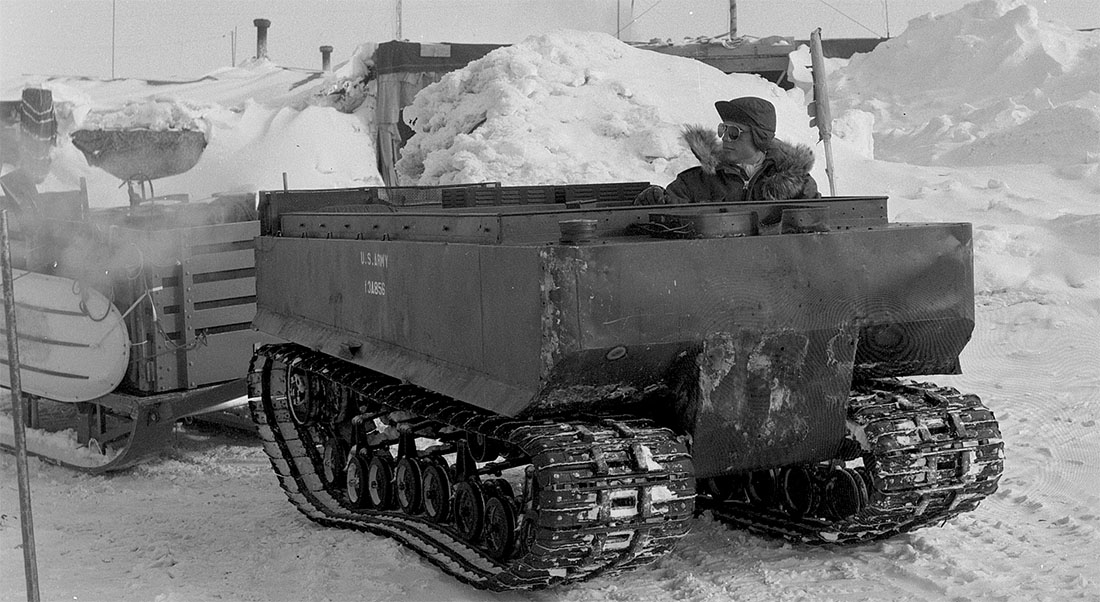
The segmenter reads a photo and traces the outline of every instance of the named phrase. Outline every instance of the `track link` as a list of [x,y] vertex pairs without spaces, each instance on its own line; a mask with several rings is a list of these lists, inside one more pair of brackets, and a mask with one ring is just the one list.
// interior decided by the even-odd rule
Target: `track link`
[[[475,587],[492,590],[532,589],[612,574],[648,563],[668,552],[687,531],[694,511],[695,484],[687,447],[670,431],[639,420],[546,422],[523,421],[493,414],[294,344],[264,345],[254,356],[249,373],[250,407],[273,468],[289,500],[308,518],[325,525],[366,531],[395,538],[447,573]],[[517,514],[515,550],[503,557],[489,554],[486,541],[465,537],[454,522],[431,520],[419,512],[360,507],[325,471],[323,444],[328,433],[357,422],[353,415],[375,416],[385,413],[400,413],[409,429],[441,437],[481,435],[502,443],[511,450],[509,468],[523,472],[522,494],[507,499]],[[307,375],[311,385],[325,391],[330,420],[303,421],[278,383],[292,370]]]
[[734,495],[723,501],[712,495],[701,496],[699,507],[712,510],[715,517],[739,527],[761,533],[807,543],[856,543],[876,540],[938,524],[977,507],[981,500],[996,491],[1003,468],[1003,441],[994,415],[976,396],[929,384],[883,379],[857,385],[851,397],[848,414],[849,436],[847,448],[851,453],[829,462],[800,469],[811,476],[808,485],[801,488],[803,504],[782,499],[782,482],[777,496]]

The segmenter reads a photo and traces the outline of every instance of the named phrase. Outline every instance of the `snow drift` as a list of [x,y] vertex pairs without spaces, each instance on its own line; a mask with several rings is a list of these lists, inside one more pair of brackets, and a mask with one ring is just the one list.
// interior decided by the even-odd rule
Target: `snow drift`
[[927,165],[1073,164],[1100,161],[1100,31],[1081,32],[1053,22],[1039,20],[1036,8],[1019,0],[981,0],[944,16],[929,15],[912,21],[901,35],[880,45],[873,53],[854,56],[847,67],[834,72],[830,82],[836,100],[834,115],[852,108],[874,114],[876,156],[881,159]]
[[746,95],[765,97],[776,105],[778,118],[777,136],[786,140],[812,143],[815,138],[808,125],[801,91],[787,93],[757,75],[728,74],[696,61],[634,48],[605,33],[559,31],[529,38],[520,44],[498,49],[424,89],[405,113],[416,134],[406,146],[397,167],[405,183],[419,185],[496,181],[517,185],[620,181],[649,181],[665,184],[696,161],[679,139],[683,124],[698,123],[712,127],[720,121],[713,102]]
[[16,96],[25,85],[51,89],[58,118],[58,144],[53,153],[52,172],[40,188],[44,190],[76,190],[82,177],[86,180],[92,207],[127,205],[129,198],[116,177],[90,166],[83,155],[72,143],[69,135],[80,129],[105,130],[145,129],[154,130],[196,130],[204,133],[208,144],[195,167],[185,173],[153,181],[156,195],[185,194],[193,201],[219,194],[282,188],[284,171],[291,186],[298,188],[319,188],[382,185],[376,166],[372,129],[373,102],[362,84],[365,66],[353,59],[328,76],[278,67],[265,60],[251,60],[238,67],[223,69],[194,81],[172,82],[145,80],[97,80],[75,77],[27,78],[3,84],[4,98]]

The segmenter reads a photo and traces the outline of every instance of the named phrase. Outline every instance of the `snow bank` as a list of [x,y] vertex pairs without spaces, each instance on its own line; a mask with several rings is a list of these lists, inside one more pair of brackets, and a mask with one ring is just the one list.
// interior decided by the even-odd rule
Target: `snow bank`
[[203,130],[201,115],[206,107],[170,98],[153,98],[147,101],[130,101],[120,108],[100,109],[90,109],[80,113],[79,119],[73,119],[73,126],[85,129],[133,129],[140,128],[154,130]]
[[875,145],[877,158],[924,165],[980,165],[1042,163],[1059,165],[1100,161],[1100,31],[1082,32],[1051,22],[1039,22],[1036,9],[1020,0],[981,0],[944,16],[927,15],[910,22],[903,34],[878,46],[873,52],[854,56],[847,67],[834,72],[830,80],[836,115],[855,108],[876,116]]
[[204,132],[208,143],[197,165],[186,173],[153,181],[156,195],[187,194],[192,201],[208,198],[217,194],[282,188],[284,171],[291,186],[298,188],[325,188],[382,185],[373,144],[373,92],[364,84],[369,66],[361,57],[373,55],[373,45],[365,45],[335,73],[325,74],[280,68],[265,60],[252,60],[236,68],[225,68],[193,81],[105,80],[75,77],[59,77],[36,81],[5,82],[4,98],[17,98],[23,86],[45,87],[53,92],[59,131],[51,171],[40,190],[73,190],[86,180],[92,207],[121,206],[130,202],[121,182],[109,173],[89,165],[83,154],[71,144],[70,134],[79,129],[110,129],[195,130]]
[[777,106],[779,138],[813,144],[800,90],[790,94],[758,76],[725,73],[696,61],[631,47],[604,33],[558,31],[529,38],[522,43],[496,50],[421,91],[404,115],[417,133],[404,148],[397,168],[404,184],[425,185],[495,181],[516,185],[643,180],[667,185],[679,171],[698,163],[680,139],[681,128],[687,123],[716,124],[719,120],[713,102],[749,94],[767,98]]
[[376,161],[370,129],[358,115],[348,115],[329,107],[309,107],[301,110],[288,107],[270,108],[250,100],[237,110],[220,110],[208,114],[211,124],[210,143],[199,162],[191,171],[176,177],[179,181],[176,186],[193,194],[221,192],[245,192],[282,188],[282,173],[287,172],[290,186],[296,188],[326,188],[382,185],[375,166]]
[[[498,50],[424,90],[406,112],[417,134],[405,148],[398,169],[404,183],[426,185],[494,180],[510,184],[642,180],[665,184],[696,161],[678,138],[683,123],[715,123],[713,100],[757,94],[775,102],[779,115],[778,137],[813,144],[817,139],[806,123],[804,84],[789,93],[755,76],[723,73],[689,59],[661,55],[628,46],[604,34],[558,31]],[[837,152],[922,165],[1094,164],[1100,161],[1100,32],[1079,32],[1055,23],[1039,22],[1035,8],[1018,0],[982,0],[948,15],[916,18],[901,36],[847,62],[829,61]],[[792,62],[807,81],[808,50],[794,52]],[[824,182],[821,146],[815,177]]]

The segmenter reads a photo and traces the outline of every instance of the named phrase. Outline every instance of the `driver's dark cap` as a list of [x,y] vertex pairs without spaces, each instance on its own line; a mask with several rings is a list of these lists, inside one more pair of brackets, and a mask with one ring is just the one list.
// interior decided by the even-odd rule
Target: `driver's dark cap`
[[758,135],[767,140],[774,138],[776,130],[776,112],[773,104],[765,99],[754,97],[743,97],[725,101],[719,101],[714,104],[723,121],[743,124],[758,132]]

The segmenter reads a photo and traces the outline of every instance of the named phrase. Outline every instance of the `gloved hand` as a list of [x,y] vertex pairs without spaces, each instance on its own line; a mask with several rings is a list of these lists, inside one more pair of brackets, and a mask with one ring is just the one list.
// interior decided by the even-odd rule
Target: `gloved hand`
[[667,204],[667,194],[663,187],[656,185],[651,185],[639,193],[633,201],[633,205],[648,205]]

